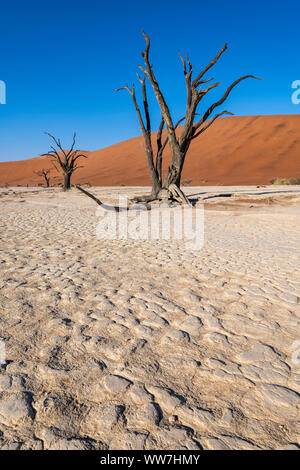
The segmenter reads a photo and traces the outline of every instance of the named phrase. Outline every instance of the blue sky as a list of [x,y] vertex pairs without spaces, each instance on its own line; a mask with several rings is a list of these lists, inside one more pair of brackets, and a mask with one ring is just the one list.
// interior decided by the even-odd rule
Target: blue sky
[[[137,65],[142,62],[140,51],[145,47],[141,29],[145,30],[151,37],[151,61],[175,120],[183,116],[185,107],[185,84],[178,52],[188,53],[195,71],[202,69],[214,56],[227,40],[229,48],[208,78],[212,76],[222,83],[218,91],[211,94],[211,100],[220,96],[227,85],[240,76],[249,73],[263,78],[263,81],[247,80],[234,90],[225,108],[238,115],[277,114],[299,114],[300,107],[291,103],[292,81],[300,79],[299,42],[300,6],[294,1],[277,2],[260,0],[244,1],[185,2],[174,0],[144,2],[138,1],[115,1],[107,2],[86,0],[81,2],[51,0],[51,2],[13,1],[1,5],[1,26],[0,31],[1,47],[0,80],[5,81],[7,89],[6,104],[0,104],[0,161],[18,160],[33,157],[49,150],[49,140],[45,130],[61,138],[67,147],[71,141],[74,129],[78,135],[78,148],[86,150],[98,149],[141,134],[129,94],[125,91],[116,93],[114,89],[136,80]],[[154,131],[158,123],[160,112],[152,95],[150,99]],[[211,101],[207,99],[200,110],[204,110]]]

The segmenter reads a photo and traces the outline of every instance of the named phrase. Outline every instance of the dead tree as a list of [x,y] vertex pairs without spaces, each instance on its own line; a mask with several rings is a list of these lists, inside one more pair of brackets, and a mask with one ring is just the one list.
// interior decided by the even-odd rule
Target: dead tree
[[48,175],[50,174],[51,170],[52,169],[44,169],[44,168],[39,171],[35,171],[35,174],[41,177],[44,177],[46,185],[46,187],[50,187],[50,177]]
[[[172,158],[160,189],[168,190],[170,196],[174,195],[174,190],[179,194],[181,193],[180,189],[181,175],[186,156],[192,141],[203,133],[220,117],[224,115],[232,115],[232,113],[225,110],[213,115],[214,110],[224,103],[235,86],[247,78],[258,79],[252,75],[246,75],[239,78],[230,85],[220,99],[214,103],[198,119],[195,123],[195,117],[198,116],[197,109],[201,101],[207,94],[211,90],[219,86],[220,82],[212,83],[205,88],[201,86],[214,79],[205,79],[204,77],[209,70],[215,65],[227,48],[227,42],[222,48],[211,62],[192,80],[193,68],[189,58],[185,59],[180,55],[183,65],[183,71],[185,78],[187,94],[187,99],[185,117],[185,122],[179,135],[177,137],[176,127],[165,99],[154,73],[149,57],[150,41],[149,37],[143,32],[144,37],[146,41],[146,46],[142,54],[144,61],[144,66],[140,65],[139,66],[149,80],[151,84],[162,114],[162,120],[166,126],[168,141],[170,148]],[[148,110],[145,117],[148,124],[150,118],[147,118]],[[143,89],[145,89],[145,77],[143,83]],[[146,131],[149,133],[149,129],[147,125]],[[144,102],[145,112],[147,107]],[[159,197],[159,192],[155,195]]]
[[[198,105],[209,91],[219,86],[220,82],[213,83],[205,88],[200,87],[214,79],[204,79],[206,74],[217,62],[227,48],[226,43],[213,60],[192,80],[193,68],[189,58],[185,59],[180,55],[183,65],[183,70],[186,82],[187,98],[185,117],[181,119],[175,124],[149,61],[150,38],[143,32],[146,43],[145,49],[142,53],[145,62],[144,66],[138,66],[144,71],[144,79],[139,78],[142,88],[145,123],[136,97],[134,84],[130,90],[128,85],[117,90],[125,89],[130,92],[144,138],[148,164],[152,186],[152,194],[135,198],[132,202],[150,202],[156,199],[161,200],[172,199],[189,204],[189,202],[180,188],[182,170],[188,150],[192,141],[203,133],[221,116],[234,114],[225,110],[213,115],[214,110],[224,103],[235,86],[247,78],[258,78],[252,75],[248,75],[241,77],[231,84],[220,99],[214,103],[201,115],[197,112]],[[151,139],[151,124],[146,89],[146,78],[149,79],[161,110],[162,118],[157,134],[156,158],[154,159],[154,152]],[[169,144],[172,158],[164,179],[162,177],[162,162],[163,152],[168,142]],[[104,203],[87,191],[77,186],[77,188],[90,197],[98,204],[104,207]],[[176,130],[181,121],[186,121],[178,137]],[[162,133],[165,124],[167,132],[167,137],[162,143]],[[113,210],[127,210],[129,209],[109,206]],[[196,115],[198,120],[195,122]]]
[[57,149],[52,145],[50,146],[51,150],[42,156],[49,156],[53,158],[52,161],[56,169],[59,171],[56,165],[62,170],[64,178],[64,182],[63,189],[65,191],[71,189],[71,177],[74,172],[78,169],[84,166],[78,166],[77,160],[81,157],[88,158],[85,154],[81,154],[79,150],[74,150],[76,139],[76,133],[74,133],[73,138],[73,142],[70,150],[66,151],[62,148],[61,141],[50,134],[46,132],[45,134],[49,136],[54,142],[57,148]]
[[[130,93],[138,118],[141,130],[144,138],[148,166],[152,187],[152,194],[134,198],[134,202],[149,202],[157,199],[162,189],[162,161],[163,153],[168,141],[168,137],[162,141],[162,134],[164,127],[164,119],[162,118],[157,132],[156,141],[156,152],[154,152],[151,137],[152,132],[151,127],[151,123],[146,87],[146,74],[144,74],[143,80],[138,74],[138,77],[142,87],[144,113],[144,120],[136,98],[135,87],[134,83],[131,90],[127,84],[123,87],[115,91],[126,90]],[[175,130],[184,119],[183,118],[176,123]]]

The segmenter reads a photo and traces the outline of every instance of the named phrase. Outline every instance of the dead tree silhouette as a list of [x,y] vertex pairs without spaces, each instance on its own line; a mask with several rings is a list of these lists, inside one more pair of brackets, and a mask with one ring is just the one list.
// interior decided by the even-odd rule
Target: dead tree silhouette
[[50,176],[47,176],[50,174],[51,170],[52,169],[45,169],[43,168],[39,171],[35,171],[34,173],[39,176],[44,178],[46,185],[46,187],[50,187]]
[[78,169],[84,167],[78,165],[77,160],[82,157],[85,158],[89,158],[78,150],[74,150],[76,139],[76,132],[74,132],[73,138],[73,142],[71,148],[66,152],[62,147],[61,141],[47,132],[45,134],[49,136],[54,142],[57,148],[57,149],[52,145],[50,146],[51,150],[42,156],[48,156],[52,157],[52,163],[54,163],[55,168],[59,171],[56,165],[60,168],[62,172],[64,177],[64,181],[63,190],[66,191],[71,188],[71,177],[74,172]]
[[[185,79],[187,96],[185,116],[175,124],[163,93],[160,87],[149,58],[150,42],[149,36],[143,30],[146,46],[142,54],[144,65],[138,65],[144,73],[143,79],[139,78],[142,86],[145,123],[137,103],[134,84],[131,89],[128,85],[120,89],[126,89],[131,95],[144,138],[148,164],[152,185],[152,194],[136,198],[136,201],[150,201],[164,197],[179,199],[187,202],[180,188],[182,171],[187,154],[192,141],[204,133],[219,117],[234,114],[225,110],[213,115],[214,110],[224,103],[232,91],[239,83],[248,78],[259,79],[252,75],[245,75],[234,81],[226,90],[222,97],[211,105],[201,116],[197,111],[198,106],[202,100],[210,91],[219,86],[220,82],[212,83],[205,88],[202,86],[214,79],[204,79],[205,75],[218,61],[227,48],[227,42],[211,62],[192,79],[193,67],[187,55],[186,59],[179,53],[183,66],[183,71]],[[146,88],[146,81],[147,77],[151,85],[161,111],[162,119],[157,134],[157,143],[156,160],[154,163],[154,153],[151,140],[151,125]],[[163,180],[161,172],[163,152],[168,142],[172,158]],[[165,124],[167,132],[167,139],[162,143],[161,136]],[[181,121],[185,121],[179,134],[176,130]]]

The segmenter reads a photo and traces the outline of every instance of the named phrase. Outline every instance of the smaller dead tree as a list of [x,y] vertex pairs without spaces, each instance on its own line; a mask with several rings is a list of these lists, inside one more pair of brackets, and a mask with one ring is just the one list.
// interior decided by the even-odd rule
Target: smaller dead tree
[[34,173],[39,176],[44,178],[46,185],[46,187],[50,187],[50,176],[47,176],[50,174],[51,170],[52,169],[44,169],[44,168],[39,171],[35,171]]
[[74,150],[76,139],[76,132],[74,132],[73,138],[73,142],[71,148],[66,152],[62,147],[61,141],[47,132],[45,134],[49,136],[53,141],[57,148],[52,145],[50,146],[51,150],[42,156],[47,156],[52,157],[52,162],[57,170],[58,171],[57,165],[62,171],[64,177],[64,181],[63,190],[65,191],[71,189],[71,177],[74,172],[78,169],[84,167],[78,165],[77,160],[82,157],[85,158],[89,158],[78,150]]

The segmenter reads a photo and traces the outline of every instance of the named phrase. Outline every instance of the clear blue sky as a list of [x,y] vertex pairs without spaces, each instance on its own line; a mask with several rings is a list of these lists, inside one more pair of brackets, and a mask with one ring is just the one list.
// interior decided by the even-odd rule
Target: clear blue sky
[[[188,52],[196,72],[206,65],[227,40],[229,47],[211,75],[223,83],[218,91],[210,97],[217,98],[231,81],[240,76],[249,73],[262,77],[264,81],[246,81],[234,90],[225,108],[239,115],[276,114],[298,114],[300,107],[291,103],[291,83],[300,78],[299,41],[300,19],[298,2],[286,0],[282,2],[261,0],[241,1],[188,2],[173,0],[153,0],[149,2],[116,0],[110,2],[86,0],[82,2],[66,1],[13,1],[1,3],[1,22],[0,35],[1,43],[0,80],[5,81],[7,88],[7,103],[0,106],[0,161],[17,160],[33,157],[48,151],[49,139],[43,133],[47,131],[61,137],[66,146],[71,142],[72,134],[75,129],[78,135],[78,148],[86,150],[98,149],[140,134],[137,118],[129,95],[125,91],[116,93],[113,89],[136,80],[137,64],[143,62],[140,53],[145,44],[140,30],[144,29],[151,37],[151,61],[175,119],[183,116],[185,105],[185,84],[178,52]],[[155,100],[150,98],[154,129],[158,122],[159,112]]]

